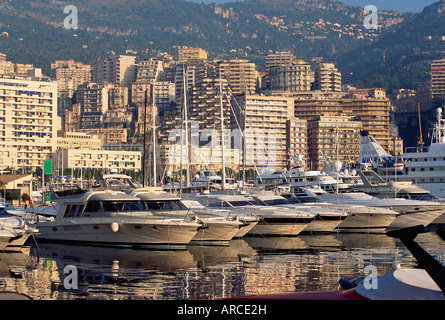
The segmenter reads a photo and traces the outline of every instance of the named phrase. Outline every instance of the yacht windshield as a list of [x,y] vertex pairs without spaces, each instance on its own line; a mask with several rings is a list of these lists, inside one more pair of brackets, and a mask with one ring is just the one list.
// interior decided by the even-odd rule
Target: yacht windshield
[[102,204],[103,208],[105,212],[116,212],[135,211],[145,211],[145,210],[141,203],[137,201],[103,201]]
[[0,216],[2,217],[9,216],[7,217],[11,216],[7,211],[5,208],[0,208]]
[[230,204],[235,207],[240,206],[258,205],[260,205],[259,203],[253,200],[241,200],[239,201],[229,201]]
[[167,201],[145,201],[143,202],[147,210],[152,211],[158,211],[156,210],[163,211],[167,210],[170,211],[183,210],[187,210],[187,207],[182,203],[178,200],[169,200]]
[[270,199],[272,200],[267,200],[263,201],[268,205],[272,205],[271,206],[275,205],[279,205],[290,204],[290,202],[284,199]]

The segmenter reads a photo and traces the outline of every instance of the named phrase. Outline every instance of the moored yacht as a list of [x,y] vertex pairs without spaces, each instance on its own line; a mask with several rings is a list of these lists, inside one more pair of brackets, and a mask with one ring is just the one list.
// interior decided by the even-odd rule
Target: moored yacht
[[348,215],[337,227],[334,231],[339,232],[353,232],[376,233],[384,233],[386,228],[393,222],[400,213],[391,209],[383,207],[372,207],[361,204],[354,204],[344,203],[337,199],[331,201],[320,198],[320,195],[328,193],[320,188],[303,188],[302,190],[303,194],[282,194],[287,198],[289,198],[307,205],[315,205],[324,208],[339,210],[341,210],[348,213]]
[[243,219],[244,216],[252,216],[260,219],[258,222],[246,235],[280,236],[296,236],[314,220],[315,216],[303,211],[292,210],[287,208],[259,205],[253,198],[240,195],[231,195],[211,194],[209,195],[197,195],[195,199],[205,206],[212,208],[228,209]]
[[53,200],[59,203],[57,215],[53,221],[37,222],[39,232],[38,239],[61,242],[84,243],[118,246],[149,246],[154,245],[158,246],[165,245],[172,248],[176,245],[187,245],[203,225],[197,222],[162,217],[154,215],[145,209],[138,198],[120,191],[104,190],[94,190],[75,195],[60,198]]
[[429,132],[430,142],[429,146],[411,147],[406,148],[404,153],[400,157],[403,162],[403,170],[392,171],[384,170],[378,171],[384,180],[390,180],[400,182],[409,182],[419,187],[428,191],[436,197],[445,198],[445,121],[442,117],[442,108],[437,108],[437,119],[432,128]]
[[10,241],[12,241],[16,236],[12,231],[0,227],[0,250],[2,250],[9,245]]
[[[33,225],[29,224],[21,217],[10,213],[6,210],[4,206],[0,204],[0,227],[4,235],[10,234],[14,235],[8,240],[5,250],[10,251],[14,251],[19,250],[27,241],[29,237],[35,235],[38,231]],[[15,210],[11,211],[14,212]]]
[[295,192],[299,192],[301,188],[304,188],[312,186],[317,186],[326,191],[331,192],[335,192],[338,190],[348,189],[350,184],[342,182],[343,181],[325,173],[320,171],[307,171],[303,166],[297,166],[288,171],[278,171],[273,173],[265,174],[256,177],[254,183],[254,187],[264,187],[266,191],[275,190],[281,188],[287,188],[289,192],[293,193]]
[[241,221],[235,216],[231,217],[207,213],[201,211],[198,216],[194,210],[189,208],[182,203],[180,198],[173,194],[166,192],[161,188],[155,187],[150,187],[146,188],[133,189],[130,194],[140,199],[146,210],[157,216],[162,216],[166,217],[188,219],[186,218],[194,217],[205,224],[207,228],[201,228],[191,240],[209,243],[214,242],[218,243],[231,240],[245,223]]
[[335,203],[342,203],[354,205],[364,205],[370,207],[391,209],[401,213],[388,227],[388,230],[403,228],[418,225],[424,225],[422,226],[445,224],[445,205],[436,201],[426,201],[398,198],[377,198],[362,192],[350,192],[352,193],[335,194],[319,193],[319,198],[328,202]]
[[267,206],[279,206],[297,210],[306,211],[309,213],[314,215],[314,220],[301,232],[306,233],[316,233],[331,232],[348,216],[346,212],[333,209],[319,207],[315,205],[309,206],[296,201],[291,202],[291,198],[287,199],[281,196],[272,194],[251,194],[252,197],[258,202]]
[[233,238],[240,238],[244,236],[252,229],[253,229],[260,219],[252,215],[244,215],[241,217],[235,214],[232,210],[228,209],[218,208],[210,208],[203,205],[199,202],[195,200],[186,199],[182,199],[181,203],[194,212],[200,216],[206,217],[207,216],[221,216],[241,221],[243,224],[239,228],[237,232]]

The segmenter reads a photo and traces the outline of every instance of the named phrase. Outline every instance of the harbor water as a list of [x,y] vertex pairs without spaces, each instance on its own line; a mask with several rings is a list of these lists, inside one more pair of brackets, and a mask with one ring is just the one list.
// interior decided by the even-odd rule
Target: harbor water
[[[323,235],[303,235],[291,238],[281,237],[247,237],[231,241],[227,244],[210,246],[202,244],[190,245],[180,250],[115,248],[71,245],[39,242],[33,243],[20,252],[0,252],[0,292],[19,292],[37,300],[187,300],[246,295],[333,290],[340,288],[338,283],[341,277],[363,276],[365,266],[374,266],[378,275],[383,275],[397,267],[418,267],[417,261],[398,239],[391,238],[383,234],[333,234]],[[416,241],[440,261],[445,263],[445,250],[444,243],[434,232],[418,235]]]

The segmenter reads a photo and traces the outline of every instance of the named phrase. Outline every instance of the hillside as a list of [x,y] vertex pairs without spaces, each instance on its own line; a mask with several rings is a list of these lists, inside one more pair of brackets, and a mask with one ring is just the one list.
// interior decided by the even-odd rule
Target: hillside
[[[0,52],[6,53],[9,60],[24,63],[32,63],[48,73],[50,64],[53,60],[71,58],[88,63],[106,56],[111,52],[124,53],[128,50],[136,53],[139,60],[163,51],[176,57],[176,45],[199,46],[208,51],[211,58],[248,57],[263,68],[264,58],[270,51],[289,50],[301,58],[314,61],[333,60],[352,49],[365,47],[412,20],[414,15],[395,12],[380,12],[382,29],[377,31],[363,29],[362,9],[348,6],[333,0],[261,0],[230,3],[222,5],[206,5],[177,0],[117,0],[112,2],[101,0],[5,0],[0,3]],[[66,5],[74,5],[78,8],[79,30],[67,30],[63,28],[63,21],[67,15],[62,12]]]
[[442,0],[426,8],[411,21],[405,24],[402,28],[383,36],[377,41],[365,47],[350,51],[338,59],[338,66],[345,73],[354,73],[347,78],[352,82],[359,81],[364,86],[373,86],[384,87],[390,90],[400,88],[416,88],[417,84],[430,79],[429,73],[431,60],[445,58],[445,0]]

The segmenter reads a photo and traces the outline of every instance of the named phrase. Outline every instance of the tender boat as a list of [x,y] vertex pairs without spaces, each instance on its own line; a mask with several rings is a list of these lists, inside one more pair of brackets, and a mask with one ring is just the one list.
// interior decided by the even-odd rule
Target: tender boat
[[153,245],[158,246],[165,245],[172,248],[176,245],[183,246],[189,243],[203,225],[195,221],[188,221],[179,218],[175,219],[154,215],[146,210],[138,198],[120,191],[106,190],[96,190],[54,199],[58,204],[58,211],[54,221],[37,222],[39,232],[38,239],[43,240],[61,242],[99,244],[103,245],[144,247]]

